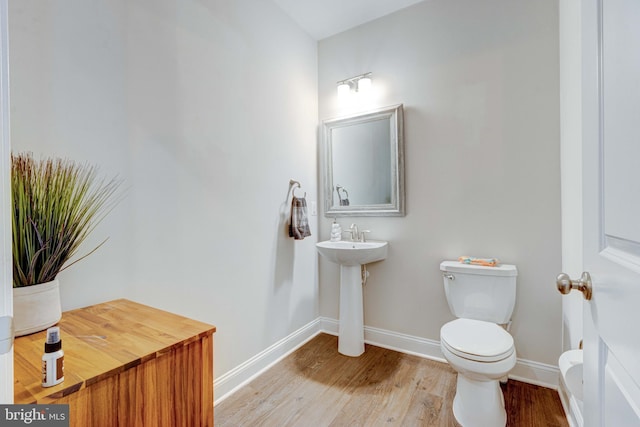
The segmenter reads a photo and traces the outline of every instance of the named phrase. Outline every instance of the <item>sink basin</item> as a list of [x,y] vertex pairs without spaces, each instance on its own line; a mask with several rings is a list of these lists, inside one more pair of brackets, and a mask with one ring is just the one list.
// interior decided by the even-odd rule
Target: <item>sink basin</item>
[[352,266],[362,265],[386,259],[388,250],[388,242],[384,241],[350,242],[352,241],[324,241],[316,243],[316,247],[321,255],[333,262],[341,265]]

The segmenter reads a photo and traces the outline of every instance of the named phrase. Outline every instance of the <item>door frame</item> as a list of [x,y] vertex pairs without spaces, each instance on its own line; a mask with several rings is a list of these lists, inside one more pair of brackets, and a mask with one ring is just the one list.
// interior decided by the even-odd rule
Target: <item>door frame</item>
[[[13,315],[12,255],[11,206],[10,174],[11,168],[10,152],[9,97],[8,10],[8,0],[0,0],[0,167],[0,285],[0,317]],[[0,404],[13,403],[14,396],[13,387],[14,378],[13,373],[13,348],[7,353],[0,356]]]
[[[582,34],[582,0],[559,0],[560,91],[561,189],[562,271],[573,277],[579,277],[583,270],[582,235],[583,230],[582,217]],[[579,293],[573,292],[565,296],[558,295],[562,300],[562,351],[578,348],[583,338],[583,298]],[[560,380],[559,389],[561,400],[571,426],[583,426],[583,412],[576,400],[569,395]]]

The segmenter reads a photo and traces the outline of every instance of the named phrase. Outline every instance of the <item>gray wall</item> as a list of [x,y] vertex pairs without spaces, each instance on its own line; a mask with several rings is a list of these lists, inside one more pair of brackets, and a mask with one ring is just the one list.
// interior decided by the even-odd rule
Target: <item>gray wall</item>
[[[560,232],[560,180],[558,6],[555,0],[519,2],[504,0],[430,0],[319,42],[319,120],[373,107],[404,103],[405,128],[407,216],[400,218],[339,218],[344,230],[352,222],[372,231],[370,237],[390,241],[389,259],[369,266],[371,274],[365,290],[365,325],[438,341],[440,326],[453,318],[446,303],[439,266],[440,261],[464,255],[500,258],[503,262],[517,265],[519,272],[517,294],[512,330],[519,358],[555,365],[561,350],[561,299],[553,284],[561,265]],[[368,103],[343,108],[337,100],[336,81],[371,70],[375,93]],[[320,314],[330,318],[338,318],[339,267],[320,259]],[[320,219],[320,239],[328,239],[331,219]]]

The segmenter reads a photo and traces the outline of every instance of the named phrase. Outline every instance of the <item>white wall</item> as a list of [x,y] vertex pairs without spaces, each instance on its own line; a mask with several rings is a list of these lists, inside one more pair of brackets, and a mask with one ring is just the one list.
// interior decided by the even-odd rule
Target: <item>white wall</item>
[[391,241],[389,260],[370,266],[371,276],[365,289],[365,324],[437,341],[441,324],[452,318],[445,302],[438,262],[461,255],[496,256],[519,267],[518,299],[512,328],[520,358],[555,364],[560,350],[560,299],[553,282],[560,268],[560,228],[558,28],[557,2],[550,0],[532,2],[439,0],[426,2],[320,42],[319,46],[270,3],[256,0],[233,1],[65,0],[52,4],[31,0],[10,3],[13,150],[65,156],[100,164],[106,174],[119,173],[126,179],[127,197],[96,232],[95,241],[110,235],[109,243],[61,277],[65,309],[124,296],[216,325],[216,378],[319,316],[338,318],[338,267],[321,261],[320,295],[316,281],[315,240],[329,237],[330,220],[322,219],[319,234],[315,217],[311,217],[313,237],[296,243],[284,235],[288,179],[300,180],[309,201],[317,199],[316,120],[345,113],[336,103],[335,81],[372,70],[377,94],[370,107],[405,103],[407,217],[400,218],[355,218],[360,226],[372,230],[372,237]]
[[317,44],[271,3],[257,0],[229,1],[170,1],[143,0],[129,6],[128,66],[130,79],[127,89],[130,124],[130,156],[134,165],[133,176],[133,259],[132,292],[135,299],[215,324],[216,378],[318,317],[316,271],[317,217],[311,217],[312,237],[297,242],[285,235],[289,178],[300,181],[309,201],[316,197]]
[[67,309],[114,298],[125,297],[216,325],[215,344],[215,376],[221,375],[318,317],[315,242],[317,238],[317,218],[311,217],[312,237],[296,243],[284,234],[289,178],[300,181],[309,201],[316,200],[317,43],[271,3],[257,0],[226,1],[144,0],[68,0],[51,3],[23,0],[10,4],[13,150],[66,156],[103,165],[106,173],[118,172],[126,179],[127,197],[95,234],[112,237],[102,249],[61,276],[63,308]]
[[[9,1],[11,114],[11,142],[13,152],[32,151],[36,158],[51,155],[99,165],[103,174],[109,177],[119,174],[131,186],[128,152],[128,118],[126,106],[127,95],[125,89],[126,17],[123,2],[67,0],[61,2]],[[131,271],[131,258],[125,249],[130,244],[131,226],[130,220],[131,198],[127,197],[105,220],[91,236],[83,254],[108,237],[109,241],[91,256],[60,274],[63,310],[123,297],[126,291]]]
[[[560,169],[558,9],[557,0],[514,2],[506,0],[430,0],[319,42],[319,120],[346,113],[337,102],[335,82],[370,70],[376,92],[373,100],[359,109],[403,103],[405,108],[405,132],[407,216],[400,218],[351,218],[340,220],[344,230],[352,222],[371,230],[370,238],[390,241],[389,259],[369,266],[370,277],[365,288],[365,325],[438,341],[440,326],[453,318],[446,303],[439,266],[440,261],[464,255],[500,258],[503,262],[516,264],[519,271],[517,297],[512,329],[519,358],[555,365],[561,350],[561,299],[554,284],[561,265],[560,234]],[[338,266],[320,260],[320,311],[322,316],[338,318]],[[329,238],[331,219],[321,218],[320,239]]]

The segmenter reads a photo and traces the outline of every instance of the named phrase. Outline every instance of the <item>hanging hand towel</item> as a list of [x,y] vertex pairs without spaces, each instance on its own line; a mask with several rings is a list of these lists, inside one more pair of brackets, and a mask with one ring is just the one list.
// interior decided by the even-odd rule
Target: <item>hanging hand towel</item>
[[311,235],[308,223],[306,202],[305,198],[298,198],[293,196],[292,200],[290,221],[289,228],[289,236],[294,238],[296,240],[301,240]]
[[461,263],[476,265],[495,267],[499,264],[499,260],[496,258],[475,258],[466,256],[462,256],[457,260]]

